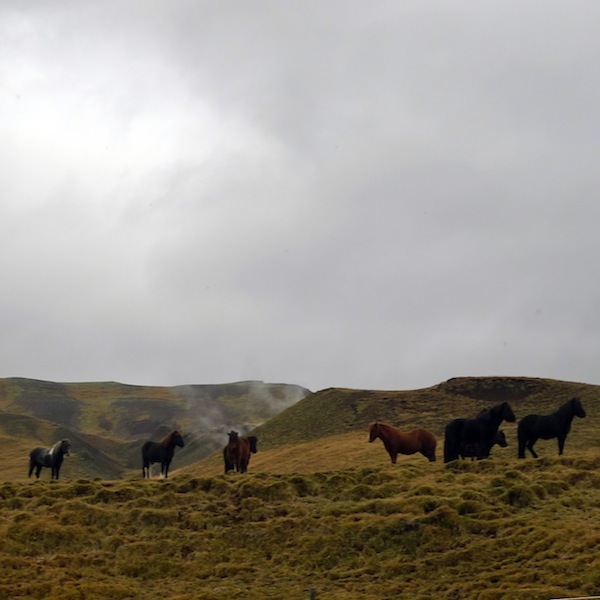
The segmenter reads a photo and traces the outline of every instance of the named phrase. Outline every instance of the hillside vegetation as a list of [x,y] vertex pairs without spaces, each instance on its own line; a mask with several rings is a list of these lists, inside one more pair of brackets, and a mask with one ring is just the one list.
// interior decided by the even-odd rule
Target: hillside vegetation
[[[220,599],[240,596],[271,599],[308,598],[311,590],[317,599],[518,599],[535,600],[600,594],[600,536],[595,525],[600,517],[600,442],[598,434],[600,387],[541,379],[499,378],[459,378],[419,391],[385,391],[329,389],[308,396],[252,431],[259,439],[257,454],[252,455],[249,474],[224,473],[220,448],[211,456],[176,469],[169,480],[143,481],[136,470],[118,481],[73,476],[73,457],[67,458],[59,482],[4,479],[0,492],[0,598],[89,599]],[[510,446],[495,449],[489,460],[441,462],[444,423],[455,417],[475,415],[480,409],[508,399],[519,419],[530,412],[549,413],[576,394],[582,399],[588,417],[574,420],[563,457],[557,457],[556,440],[537,443],[540,459],[516,459],[516,424],[503,424]],[[430,463],[421,455],[401,456],[393,466],[380,440],[367,444],[367,424],[375,419],[404,428],[427,427],[439,438],[438,462]]]
[[102,481],[40,482],[25,484],[6,482],[0,486],[0,598],[37,598],[46,600],[134,598],[152,600],[219,600],[232,597],[303,599],[314,589],[318,599],[445,598],[478,599],[543,599],[594,594],[600,592],[600,535],[596,526],[600,515],[600,454],[585,452],[572,457],[519,461],[501,457],[479,462],[464,461],[444,467],[411,458],[395,468],[384,466],[279,475],[257,472],[240,475],[196,477],[184,474],[166,481]]

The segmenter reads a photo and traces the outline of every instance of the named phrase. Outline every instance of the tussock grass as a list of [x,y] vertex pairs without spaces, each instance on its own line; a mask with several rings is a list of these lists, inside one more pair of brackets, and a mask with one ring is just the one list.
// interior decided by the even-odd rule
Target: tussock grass
[[[600,594],[600,538],[596,525],[600,516],[600,439],[597,434],[600,400],[598,386],[522,378],[460,378],[423,390],[399,392],[330,389],[314,394],[258,428],[259,452],[252,455],[249,474],[224,473],[221,452],[173,471],[168,481],[140,479],[139,468],[120,481],[97,479],[82,454],[66,459],[59,482],[26,480],[21,457],[17,479],[0,483],[0,598],[60,598],[221,599],[241,595],[260,598],[307,598],[310,587],[323,599],[374,598],[544,599]],[[530,412],[549,413],[574,394],[581,396],[589,417],[574,422],[564,457],[556,457],[556,441],[538,442],[539,459],[516,460],[516,424],[503,424],[510,447],[494,449],[491,460],[441,463],[444,424],[451,418],[476,414],[481,408],[508,399],[519,418]],[[393,466],[381,442],[367,443],[366,424],[377,419],[403,428],[426,427],[438,435],[438,461],[430,464],[422,455],[404,456]],[[13,431],[24,433],[11,448],[21,450],[30,444],[27,437],[58,431],[46,422],[11,413],[0,430],[8,440]],[[92,387],[63,389],[92,407],[82,422],[102,421],[111,402],[96,406]],[[103,384],[103,394],[132,394],[151,407],[165,392]],[[24,394],[23,381],[6,383]],[[9,398],[13,391],[0,387],[0,397]],[[231,389],[231,403],[236,404],[236,386]],[[106,442],[88,435],[90,443]]]
[[220,599],[242,594],[263,598],[307,598],[309,587],[318,591],[318,598],[527,598],[532,600],[599,593],[600,587],[600,535],[595,525],[600,517],[599,455],[589,453],[526,462],[499,456],[487,461],[454,463],[448,466],[420,461],[307,473],[255,473],[207,476],[181,474],[168,481],[105,481],[83,479],[71,482],[3,483],[0,487],[0,598],[186,598]]

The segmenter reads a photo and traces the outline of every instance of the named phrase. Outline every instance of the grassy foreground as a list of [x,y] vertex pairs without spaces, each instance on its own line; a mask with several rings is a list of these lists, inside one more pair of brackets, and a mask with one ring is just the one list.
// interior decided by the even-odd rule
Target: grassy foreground
[[406,457],[394,468],[383,460],[383,448],[370,447],[380,466],[360,466],[323,472],[268,473],[256,471],[245,474],[203,476],[181,473],[169,480],[4,482],[0,487],[0,598],[81,599],[220,599],[238,597],[276,599],[308,598],[312,588],[318,599],[444,598],[513,599],[543,599],[599,593],[600,587],[600,453],[596,450],[522,461],[501,454],[480,462],[429,463],[422,457]]

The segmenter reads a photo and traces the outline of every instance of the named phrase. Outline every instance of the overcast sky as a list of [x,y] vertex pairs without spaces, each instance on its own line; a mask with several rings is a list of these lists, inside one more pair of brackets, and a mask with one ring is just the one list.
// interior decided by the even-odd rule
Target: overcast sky
[[544,377],[600,384],[600,200],[600,3],[593,1],[543,1],[211,0],[68,0],[40,1],[4,0],[0,5],[0,374],[58,381],[116,380],[126,383],[165,385],[217,383],[251,379],[300,384],[314,391],[332,386],[380,389],[410,389],[430,386],[454,376],[501,375]]

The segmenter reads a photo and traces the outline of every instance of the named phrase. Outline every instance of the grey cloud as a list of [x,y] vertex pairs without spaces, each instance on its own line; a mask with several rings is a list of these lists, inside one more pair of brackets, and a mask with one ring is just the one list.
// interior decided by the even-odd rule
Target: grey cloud
[[598,116],[596,4],[546,2],[544,8],[515,2],[452,5],[440,3],[354,2],[184,2],[176,3],[138,2],[3,4],[0,106],[11,117],[1,124],[0,158],[4,165],[0,249],[8,259],[0,271],[5,291],[0,304],[2,374],[62,380],[117,379],[126,382],[168,385],[257,379],[295,383],[314,389],[331,386],[401,388],[429,385],[456,375],[497,374],[543,376],[595,382],[599,286],[592,267],[596,253]]

